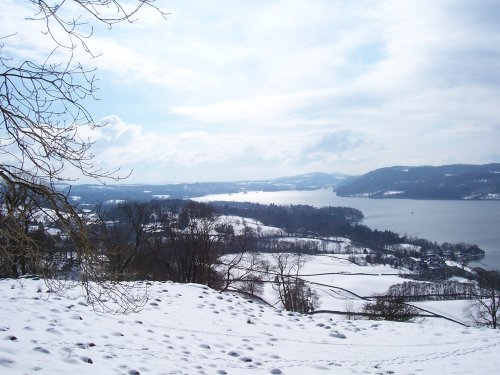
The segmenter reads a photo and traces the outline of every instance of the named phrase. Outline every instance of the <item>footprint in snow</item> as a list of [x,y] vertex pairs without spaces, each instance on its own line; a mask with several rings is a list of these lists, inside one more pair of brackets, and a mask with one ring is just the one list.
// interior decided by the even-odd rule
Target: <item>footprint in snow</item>
[[33,350],[41,353],[48,354],[51,352],[45,348],[38,346],[39,347],[35,347]]
[[61,335],[61,332],[56,329],[52,327],[47,329],[46,328],[46,332],[51,333],[57,335]]
[[337,332],[332,332],[331,334],[330,332],[330,337],[340,338],[341,339],[346,339],[346,336],[344,334]]
[[86,349],[90,347],[94,347],[97,346],[93,343],[87,343],[89,344],[83,343],[76,343],[76,346],[81,349]]
[[0,366],[9,366],[15,363],[16,362],[12,359],[5,357],[0,357]]

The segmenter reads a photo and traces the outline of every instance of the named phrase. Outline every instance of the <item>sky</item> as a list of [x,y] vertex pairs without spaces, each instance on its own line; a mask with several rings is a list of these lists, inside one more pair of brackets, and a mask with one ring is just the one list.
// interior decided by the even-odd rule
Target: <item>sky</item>
[[[122,174],[132,173],[125,183],[156,183],[263,179],[313,172],[334,172],[361,174],[377,168],[395,165],[435,165],[459,163],[481,164],[500,161],[500,2],[492,0],[382,0],[378,1],[260,0],[217,1],[159,0],[158,5],[169,14],[165,19],[151,9],[144,9],[133,24],[119,24],[109,29],[94,23],[93,36],[86,42],[97,57],[92,58],[79,47],[76,56],[85,66],[96,67],[99,101],[85,103],[96,121],[108,123],[106,127],[92,133],[96,166],[111,170],[121,167]],[[43,61],[53,48],[53,41],[42,33],[43,22],[25,20],[34,13],[27,0],[1,0],[0,5],[0,35],[16,34],[3,40],[3,55],[11,58]]]

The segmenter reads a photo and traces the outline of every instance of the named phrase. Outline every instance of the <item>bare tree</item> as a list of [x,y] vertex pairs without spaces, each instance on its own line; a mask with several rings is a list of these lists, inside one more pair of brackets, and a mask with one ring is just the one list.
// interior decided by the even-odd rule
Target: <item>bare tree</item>
[[472,296],[471,302],[465,307],[464,312],[471,322],[476,325],[489,327],[494,329],[499,328],[500,310],[500,272],[496,271],[488,271],[480,270],[478,273],[477,283],[471,283],[470,286],[469,291]]
[[362,312],[368,315],[368,318],[374,320],[386,320],[404,322],[411,321],[418,316],[418,310],[414,307],[405,303],[403,297],[395,296],[380,295],[375,297],[375,301],[365,303],[362,308]]
[[232,290],[241,291],[253,295],[257,295],[263,292],[261,273],[264,273],[265,265],[259,253],[255,252],[255,244],[256,235],[255,231],[244,223],[242,230],[237,234],[233,234],[228,242],[229,247],[229,251],[219,258],[219,272],[221,273],[223,280],[221,287],[222,291]]
[[262,275],[266,275],[266,271],[269,266],[259,253],[251,251],[252,252],[242,252],[235,254],[230,254],[222,257],[221,264],[221,272],[223,276],[222,291],[230,290],[243,292],[251,295],[260,296],[263,292],[263,279]]
[[126,201],[117,206],[114,220],[106,220],[106,213],[100,214],[100,218],[99,222],[101,226],[100,237],[104,247],[106,256],[109,260],[111,270],[115,275],[116,278],[126,280],[133,279],[137,269],[130,270],[132,264],[141,254],[149,251],[152,245],[157,223],[152,220],[155,215],[156,207],[150,203],[134,201]]
[[17,191],[4,191],[2,197],[2,203],[3,209],[0,213],[0,275],[10,276],[16,278],[29,272],[35,272],[41,267],[40,252],[34,251],[38,247],[36,241],[29,234],[29,227],[34,205],[28,193],[24,188]]
[[222,285],[222,277],[216,268],[219,258],[222,254],[227,242],[232,236],[232,228],[221,224],[212,206],[192,201],[188,201],[181,209],[177,219],[167,230],[168,246],[171,254],[172,270],[171,280],[180,282],[191,282],[204,284],[216,289],[220,289]]
[[283,306],[286,310],[307,313],[315,310],[319,305],[319,299],[316,293],[304,280],[299,277],[300,271],[306,263],[305,257],[299,254],[287,253],[274,253],[273,257],[275,265],[276,274],[273,286]]
[[356,320],[358,319],[357,310],[352,300],[347,300],[345,303],[345,305],[346,319],[351,320]]
[[[69,177],[69,172],[77,172],[81,175],[101,181],[121,178],[116,171],[105,171],[96,166],[91,149],[93,144],[92,140],[81,137],[79,130],[83,127],[95,129],[106,125],[95,121],[86,106],[90,100],[95,100],[96,86],[95,71],[82,66],[75,57],[78,48],[95,57],[86,42],[92,37],[94,23],[110,26],[122,22],[133,22],[136,14],[143,7],[152,7],[165,16],[156,6],[154,0],[137,0],[134,6],[128,7],[120,0],[25,0],[35,8],[35,14],[28,22],[39,22],[43,33],[54,42],[54,49],[43,62],[27,60],[23,61],[9,55],[5,47],[14,37],[16,30],[9,30],[7,35],[0,35],[0,179],[2,199],[4,205],[0,223],[0,260],[4,269],[6,264],[19,258],[19,251],[26,253],[21,256],[40,265],[43,249],[23,229],[22,213],[26,205],[35,202],[72,242],[80,265],[80,280],[90,301],[114,301],[128,307],[132,306],[134,298],[128,299],[125,290],[113,283],[106,271],[106,260],[89,238],[86,219],[68,200],[68,193],[57,189],[55,184],[74,181]],[[29,192],[30,201],[8,201],[9,197],[16,195],[20,191]],[[64,61],[60,61],[59,55],[66,56]]]

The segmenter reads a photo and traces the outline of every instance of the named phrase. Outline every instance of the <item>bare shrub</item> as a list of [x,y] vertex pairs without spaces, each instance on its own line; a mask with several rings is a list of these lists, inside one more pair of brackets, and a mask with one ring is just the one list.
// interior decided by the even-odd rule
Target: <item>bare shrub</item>
[[469,290],[473,300],[465,307],[464,312],[465,316],[476,326],[485,326],[495,329],[499,328],[500,310],[500,272],[496,271],[489,271],[479,270],[476,283],[469,284]]
[[376,297],[374,302],[365,303],[362,308],[362,313],[368,314],[368,318],[372,320],[385,320],[405,322],[414,320],[418,315],[418,310],[412,306],[404,303],[404,299],[400,297],[396,297],[380,295]]

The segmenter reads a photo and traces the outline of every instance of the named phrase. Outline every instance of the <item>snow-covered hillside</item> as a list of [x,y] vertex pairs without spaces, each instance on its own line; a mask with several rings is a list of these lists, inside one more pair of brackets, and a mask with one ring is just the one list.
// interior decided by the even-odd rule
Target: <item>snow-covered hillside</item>
[[223,294],[199,285],[158,282],[149,286],[150,301],[141,312],[122,315],[97,315],[81,298],[73,300],[58,297],[48,292],[43,281],[25,280],[21,282],[5,279],[0,281],[0,374],[276,374],[348,374],[357,373],[382,374],[496,374],[500,365],[500,330],[466,328],[453,324],[430,326],[426,323],[397,323],[360,320],[350,321],[337,316],[321,315],[306,316],[273,309],[233,294]]

